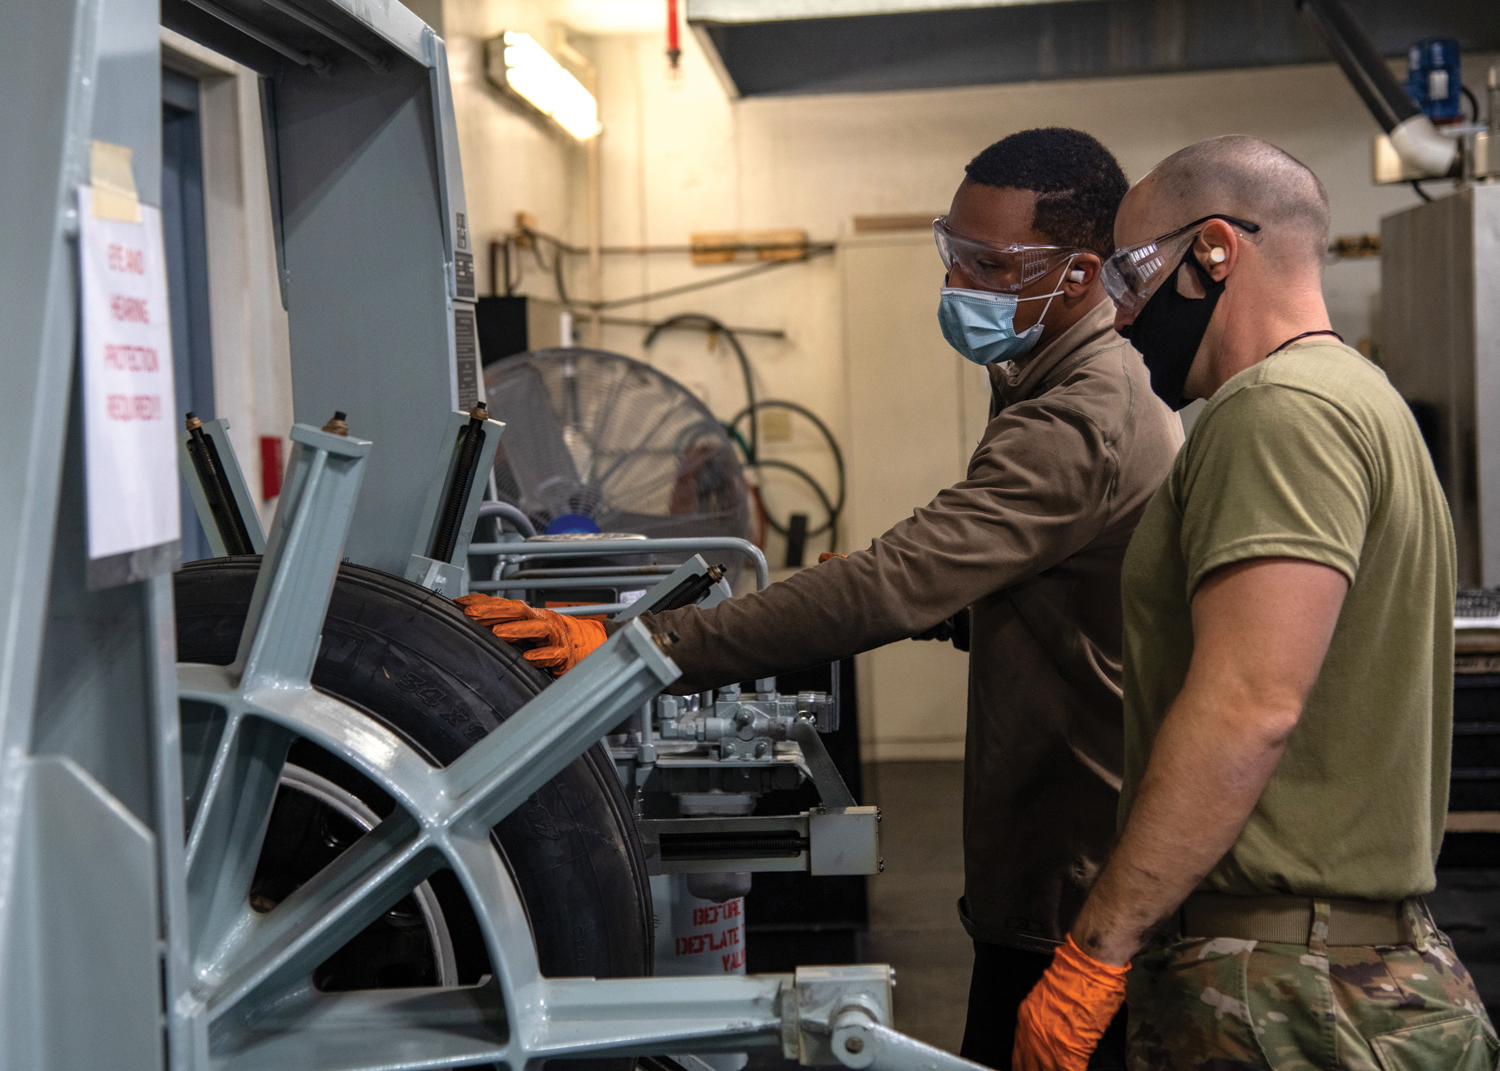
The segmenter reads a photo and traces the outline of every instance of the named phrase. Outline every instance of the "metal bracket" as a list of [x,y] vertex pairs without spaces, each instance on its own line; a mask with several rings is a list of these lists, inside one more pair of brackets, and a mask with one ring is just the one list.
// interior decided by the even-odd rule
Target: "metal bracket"
[[478,450],[468,487],[457,492],[465,495],[451,552],[442,559],[431,557],[445,506],[451,494],[471,417],[468,412],[449,413],[447,426],[428,486],[428,492],[412,553],[405,572],[405,578],[453,599],[467,591],[467,563],[469,548],[486,482],[481,476],[492,468],[504,424],[491,420],[484,420],[484,439]]
[[892,990],[894,986],[894,971],[886,965],[859,965],[840,967],[801,967],[794,972],[793,999],[786,1002],[790,1007],[783,1010],[783,1051],[785,1056],[805,1065],[823,1066],[845,1062],[843,1047],[834,1048],[836,1021],[848,1011],[858,1009],[874,1022],[886,1023],[892,1020]]
[[[255,553],[264,554],[266,539],[259,515],[245,480],[233,445],[227,433],[230,425],[226,418],[202,422],[201,431],[214,445],[221,470],[231,492]],[[184,430],[177,433],[179,471],[192,499],[200,522],[214,556],[223,557],[229,553],[188,449],[191,433]]]
[[[746,540],[730,537],[715,536],[711,537],[683,537],[640,539],[595,540],[567,542],[475,543],[468,548],[473,555],[499,555],[518,560],[560,556],[639,555],[644,554],[722,550],[738,553],[754,567],[757,590],[767,587],[770,582],[769,566],[761,549]],[[567,608],[587,613],[613,613],[626,608],[622,606],[617,608]],[[494,583],[481,581],[473,585],[476,590],[491,590]]]
[[881,872],[878,831],[881,814],[876,807],[821,808],[785,816],[722,816],[637,820],[650,874],[683,873],[806,871],[816,876],[843,875],[872,875]]
[[[686,580],[706,575],[709,567],[701,555],[695,554],[624,610],[614,615],[613,620],[622,622],[637,617]],[[708,609],[733,596],[726,580],[719,580],[697,604],[701,609]]]

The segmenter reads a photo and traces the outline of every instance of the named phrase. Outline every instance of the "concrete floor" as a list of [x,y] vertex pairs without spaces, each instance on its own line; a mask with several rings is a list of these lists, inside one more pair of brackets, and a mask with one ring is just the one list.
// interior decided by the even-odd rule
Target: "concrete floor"
[[956,904],[963,887],[961,832],[962,794],[962,764],[958,762],[904,762],[875,764],[865,767],[864,802],[881,807],[881,848],[886,870],[868,881],[870,920],[868,961],[889,963],[896,969],[895,1024],[899,1030],[956,1054],[962,1041],[973,947],[959,920]]

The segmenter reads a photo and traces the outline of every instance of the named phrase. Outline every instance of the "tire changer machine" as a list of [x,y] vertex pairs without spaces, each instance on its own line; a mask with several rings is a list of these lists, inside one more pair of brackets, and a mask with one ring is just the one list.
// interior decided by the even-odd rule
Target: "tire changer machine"
[[[542,966],[551,932],[563,933],[563,966],[595,962],[563,884],[533,898],[537,873],[511,853],[507,830],[526,815],[517,845],[545,857],[556,845],[626,834],[600,861],[641,854],[629,810],[557,791],[615,730],[613,759],[648,793],[669,755],[721,791],[793,767],[824,791],[823,807],[772,827],[750,815],[660,819],[643,831],[661,872],[791,866],[868,874],[877,866],[873,809],[859,808],[826,772],[815,724],[833,715],[829,699],[726,692],[692,703],[657,696],[680,672],[648,630],[633,619],[566,677],[550,684],[455,611],[485,471],[502,428],[479,417],[473,269],[443,41],[399,4],[317,0],[80,0],[14,7],[0,41],[0,134],[11,147],[0,206],[0,334],[10,347],[0,483],[0,1069],[408,1069],[501,1065],[521,1071],[561,1057],[626,1069],[635,1058],[771,1050],[804,1064],[886,1069],[976,1067],[890,1029],[893,976],[888,966],[806,967],[787,975],[680,977],[620,976]],[[131,553],[105,578],[87,556],[79,366],[78,188],[89,183],[92,141],[131,148],[141,201],[160,203],[160,24],[259,71],[282,293],[289,315],[296,417],[289,471],[269,534],[254,525],[220,421],[186,434],[181,459],[211,539],[232,557],[172,572],[174,545]],[[407,902],[417,929],[464,916],[444,954],[481,963],[469,974],[438,966],[436,984],[330,984],[327,964]],[[302,788],[345,807],[312,849],[333,851],[284,888],[267,889],[262,854],[295,758]],[[694,557],[639,600],[643,608],[713,594],[708,567]],[[423,734],[358,697],[399,693],[425,717]]]

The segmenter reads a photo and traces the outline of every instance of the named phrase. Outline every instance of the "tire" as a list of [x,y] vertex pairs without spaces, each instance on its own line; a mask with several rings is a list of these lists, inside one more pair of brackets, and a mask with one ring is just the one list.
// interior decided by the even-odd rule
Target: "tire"
[[[468,620],[454,603],[414,584],[379,571],[346,563],[341,568],[331,599],[312,682],[318,690],[355,705],[402,736],[436,765],[447,765],[542,690],[550,679],[520,657],[519,652]],[[613,763],[602,745],[594,745],[496,827],[495,837],[528,912],[542,973],[547,976],[629,977],[651,974],[653,914],[644,856]],[[228,665],[234,658],[259,567],[259,557],[237,557],[189,563],[175,577],[178,660]],[[304,741],[295,744],[289,761],[337,783],[382,816],[394,806],[381,790],[348,765]],[[450,872],[434,875],[431,885],[443,897],[464,982],[488,970],[488,960],[472,919],[449,905],[462,894]],[[630,1067],[631,1061],[578,1061],[597,1068]],[[282,876],[282,889],[306,879]],[[272,857],[263,851],[261,870]]]

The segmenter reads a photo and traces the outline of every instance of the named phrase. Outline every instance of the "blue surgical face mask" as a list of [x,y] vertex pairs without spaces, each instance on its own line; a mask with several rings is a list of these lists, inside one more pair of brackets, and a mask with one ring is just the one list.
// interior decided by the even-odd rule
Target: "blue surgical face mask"
[[[1060,294],[1061,290],[1030,298],[1020,299],[1014,294],[946,287],[940,290],[939,321],[944,336],[951,346],[971,362],[981,365],[1020,358],[1033,349],[1044,330],[1043,320],[1053,298]],[[1035,325],[1018,334],[1014,329],[1013,321],[1019,300],[1038,300],[1044,298],[1049,301]],[[1062,278],[1066,277],[1067,265],[1064,265]]]

